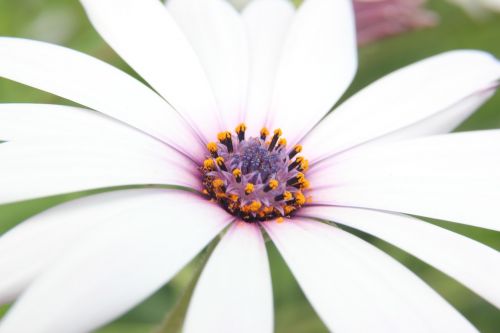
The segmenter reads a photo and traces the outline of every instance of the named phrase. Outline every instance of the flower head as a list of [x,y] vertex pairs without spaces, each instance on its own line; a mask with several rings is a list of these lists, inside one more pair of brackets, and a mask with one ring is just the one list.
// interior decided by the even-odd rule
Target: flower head
[[474,327],[418,277],[378,249],[338,226],[347,225],[388,241],[450,275],[493,304],[500,307],[500,254],[474,241],[405,214],[419,215],[499,230],[499,130],[447,134],[492,96],[500,78],[500,63],[491,55],[478,51],[454,51],[427,59],[392,73],[357,93],[324,118],[351,82],[356,69],[355,17],[349,0],[308,0],[297,10],[286,0],[254,0],[240,15],[224,0],[169,0],[166,7],[156,0],[81,0],[96,30],[153,88],[96,59],[59,46],[16,38],[0,38],[0,75],[74,101],[89,108],[25,104],[0,104],[0,138],[9,141],[0,145],[0,203],[5,203],[90,189],[113,187],[113,191],[71,201],[30,218],[0,238],[0,303],[17,300],[0,323],[0,332],[87,332],[125,313],[163,285],[219,234],[222,238],[210,257],[193,294],[184,327],[185,332],[271,332],[273,328],[272,289],[263,232],[267,233],[286,261],[313,307],[330,330],[342,332],[363,331],[386,332],[388,327],[396,331],[475,331]]
[[219,144],[212,142],[206,145],[210,153],[205,160],[202,169],[204,192],[208,197],[216,201],[229,213],[248,222],[263,221],[283,217],[288,217],[305,204],[306,200],[303,191],[307,191],[309,183],[304,174],[308,167],[308,161],[301,156],[297,156],[300,146],[288,150],[286,139],[282,137],[282,130],[277,128],[269,139],[269,131],[265,128],[261,129],[259,137],[246,138],[245,134],[247,127],[243,123],[236,127],[234,135],[229,131],[218,133]]

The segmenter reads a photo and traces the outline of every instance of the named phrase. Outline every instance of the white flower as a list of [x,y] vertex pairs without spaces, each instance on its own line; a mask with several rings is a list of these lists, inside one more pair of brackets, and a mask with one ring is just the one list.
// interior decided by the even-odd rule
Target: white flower
[[[67,106],[22,104],[0,104],[0,138],[9,141],[0,146],[0,203],[5,203],[95,188],[136,185],[144,188],[114,191],[68,202],[33,217],[0,237],[0,303],[18,299],[0,324],[0,332],[88,332],[123,314],[167,282],[226,226],[228,230],[211,256],[195,290],[185,322],[185,332],[272,332],[273,308],[270,276],[262,230],[268,232],[314,308],[329,329],[338,332],[467,332],[476,330],[465,318],[419,278],[380,250],[338,227],[317,221],[321,219],[352,227],[388,241],[451,276],[494,305],[500,307],[500,256],[496,251],[477,242],[405,214],[426,216],[500,231],[498,203],[500,192],[500,130],[448,134],[492,95],[500,77],[500,62],[486,53],[464,50],[441,54],[394,72],[360,91],[312,129],[342,95],[353,78],[357,63],[352,8],[348,0],[308,0],[296,11],[286,0],[255,0],[240,16],[223,0],[169,0],[166,10],[157,0],[81,0],[97,31],[153,88],[96,59],[59,46],[16,38],[0,38],[0,75],[68,99],[97,111]],[[290,148],[300,143],[310,163],[302,161],[288,171],[288,152],[284,141],[264,142],[258,139],[261,126],[283,129]],[[257,160],[242,146],[253,146],[272,171],[266,176],[261,163],[251,178],[237,159]],[[209,145],[213,157],[205,146],[219,135],[222,143]],[[167,189],[162,185],[175,185],[185,188]],[[237,126],[237,134],[223,133]],[[244,223],[230,211],[248,220]]]

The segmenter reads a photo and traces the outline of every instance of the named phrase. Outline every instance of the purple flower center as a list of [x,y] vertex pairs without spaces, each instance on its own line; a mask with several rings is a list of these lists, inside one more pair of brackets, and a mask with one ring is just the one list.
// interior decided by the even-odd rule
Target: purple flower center
[[310,186],[304,174],[308,167],[308,161],[297,154],[301,152],[302,148],[299,144],[288,151],[286,140],[281,137],[282,133],[280,129],[275,130],[270,140],[266,140],[270,132],[265,128],[261,130],[260,137],[245,138],[246,125],[241,124],[236,128],[235,135],[228,132],[221,132],[218,136],[219,143],[212,142],[207,145],[209,153],[201,169],[205,195],[218,203],[231,214],[249,222],[263,221],[277,218],[281,220],[285,217],[289,217],[307,202],[304,192]]

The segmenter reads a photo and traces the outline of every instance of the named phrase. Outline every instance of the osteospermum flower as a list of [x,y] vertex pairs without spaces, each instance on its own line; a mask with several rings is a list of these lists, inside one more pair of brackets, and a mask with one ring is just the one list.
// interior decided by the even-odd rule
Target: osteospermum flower
[[[307,0],[297,11],[285,0],[255,0],[240,15],[222,0],[170,0],[166,7],[156,0],[82,0],[96,31],[152,86],[145,85],[113,67],[79,52],[40,42],[10,38],[0,38],[0,75],[60,96],[90,108],[26,104],[3,104],[0,108],[0,138],[9,141],[0,145],[0,201],[4,203],[96,188],[117,187],[115,191],[71,201],[34,216],[0,237],[0,302],[16,301],[0,324],[0,332],[83,332],[93,330],[126,312],[167,282],[220,232],[225,231],[202,272],[188,310],[184,328],[186,332],[272,332],[273,306],[269,269],[262,231],[266,232],[282,254],[306,296],[328,328],[337,332],[370,331],[463,332],[476,330],[466,319],[423,281],[380,250],[328,221],[358,229],[390,242],[448,274],[497,307],[500,307],[500,258],[498,252],[475,241],[405,214],[421,215],[500,231],[497,205],[500,192],[500,130],[447,134],[491,96],[500,78],[500,64],[494,57],[479,51],[456,51],[438,55],[394,72],[360,91],[319,122],[350,84],[356,68],[355,25],[349,0]],[[131,184],[142,188],[119,190]]]

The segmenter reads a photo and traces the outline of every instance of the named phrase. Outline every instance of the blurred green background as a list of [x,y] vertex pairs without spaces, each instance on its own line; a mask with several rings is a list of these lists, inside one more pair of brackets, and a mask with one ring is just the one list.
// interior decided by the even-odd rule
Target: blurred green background
[[[348,94],[349,95],[388,72],[426,57],[443,51],[460,48],[475,48],[488,51],[500,58],[500,17],[492,15],[480,21],[474,21],[461,10],[441,0],[430,1],[429,7],[440,15],[440,24],[436,27],[410,33],[365,46],[360,51],[360,67],[358,75]],[[77,0],[0,0],[0,35],[24,37],[58,43],[91,54],[131,73],[131,69],[103,42],[90,25]],[[440,293],[483,332],[500,332],[500,312],[455,281],[411,256],[384,242],[354,230],[347,229],[381,248],[409,267]],[[274,247],[269,243],[269,249],[275,297],[276,326],[277,332],[322,332],[326,330],[304,297],[290,273]],[[188,266],[170,283],[146,301],[115,322],[98,331],[105,333],[118,332],[122,333],[147,332],[157,327],[167,313],[172,310],[188,286],[196,266],[196,261]],[[0,206],[0,234],[28,217],[53,205],[83,195],[74,194],[8,205]],[[53,96],[0,78],[0,102],[34,102],[72,104]],[[458,129],[465,130],[500,128],[500,93]],[[480,241],[500,251],[500,233],[441,221],[429,221]],[[0,307],[0,315],[8,308]],[[460,72],[455,75],[460,79]]]

